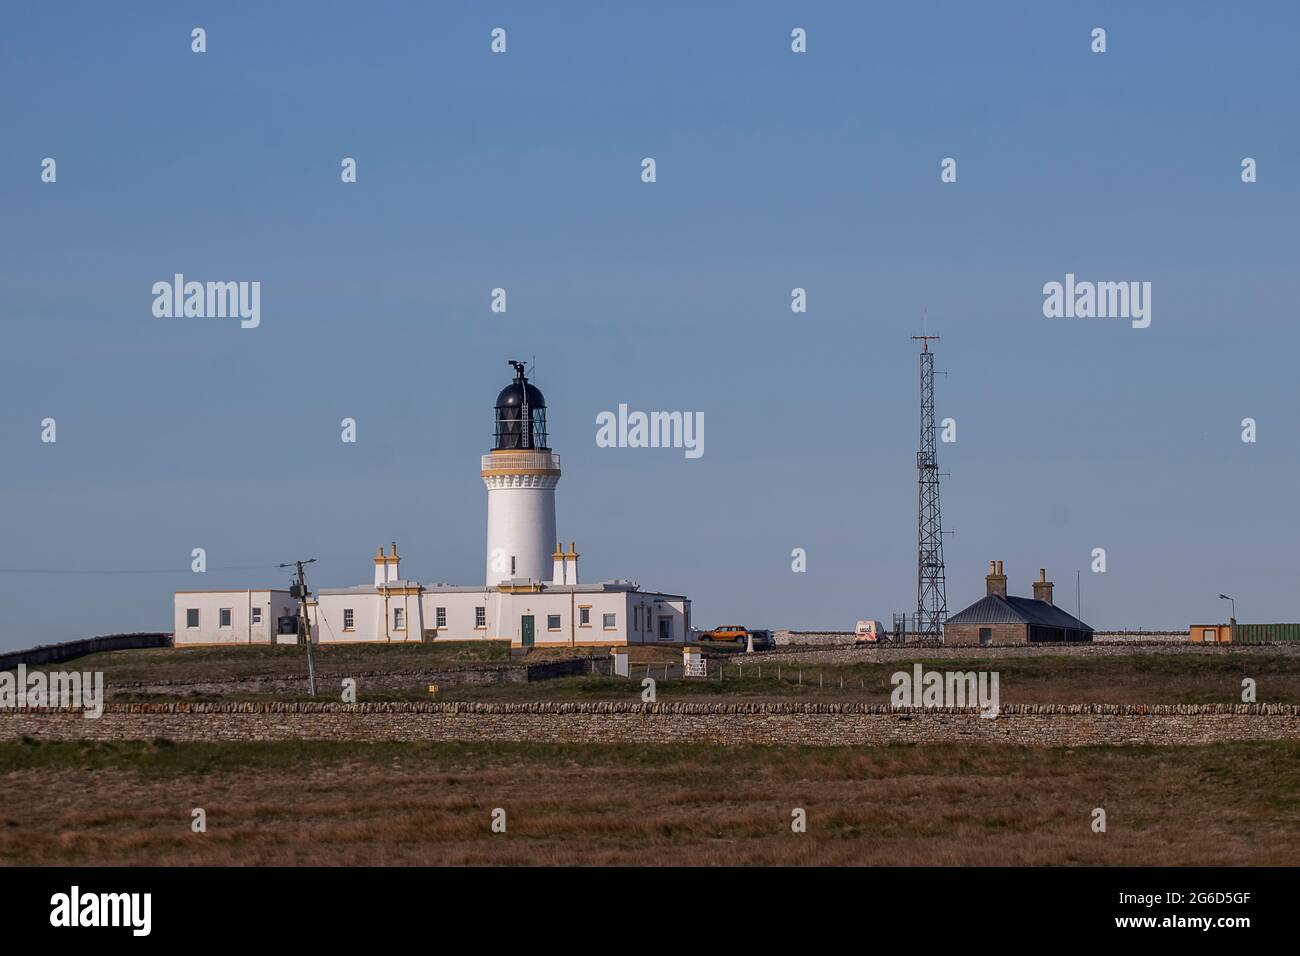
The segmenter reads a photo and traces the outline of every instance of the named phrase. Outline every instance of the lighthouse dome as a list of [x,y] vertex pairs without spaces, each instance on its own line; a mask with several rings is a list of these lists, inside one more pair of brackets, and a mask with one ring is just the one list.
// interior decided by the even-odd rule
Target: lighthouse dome
[[543,394],[537,387],[530,383],[521,383],[517,381],[511,383],[501,390],[497,398],[495,407],[499,409],[520,408],[523,404],[526,397],[529,408],[546,408],[546,403]]
[[549,450],[546,422],[546,403],[542,392],[527,380],[524,363],[515,361],[510,361],[516,372],[516,379],[500,391],[495,404],[495,450]]

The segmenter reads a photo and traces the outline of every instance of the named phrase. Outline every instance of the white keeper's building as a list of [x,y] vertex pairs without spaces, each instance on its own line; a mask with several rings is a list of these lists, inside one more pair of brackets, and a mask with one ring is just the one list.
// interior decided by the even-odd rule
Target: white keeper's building
[[[317,643],[458,640],[507,640],[515,647],[564,647],[686,642],[690,629],[690,601],[683,595],[644,591],[634,582],[622,580],[580,584],[575,543],[564,551],[556,535],[555,490],[561,474],[560,459],[548,446],[545,400],[540,390],[528,381],[522,363],[512,362],[517,376],[496,398],[496,446],[481,459],[480,473],[489,494],[485,577],[483,585],[424,584],[402,578],[396,542],[388,554],[382,546],[373,559],[374,583],[320,590],[309,607],[310,634]],[[297,602],[287,589],[261,589],[178,591],[174,593],[174,632],[176,646],[295,643]]]

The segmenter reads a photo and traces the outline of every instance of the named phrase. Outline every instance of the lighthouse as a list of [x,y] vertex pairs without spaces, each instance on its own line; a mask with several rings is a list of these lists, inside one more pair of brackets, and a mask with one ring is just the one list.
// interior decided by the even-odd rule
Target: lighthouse
[[495,447],[481,459],[481,475],[488,491],[486,584],[490,587],[521,579],[543,582],[550,581],[556,537],[555,490],[561,474],[559,456],[552,453],[548,442],[545,399],[540,390],[528,381],[523,362],[510,360],[516,378],[498,394],[495,406]]
[[[495,399],[493,448],[481,457],[481,475],[488,492],[486,584],[423,583],[405,573],[394,541],[390,555],[382,544],[365,563],[374,565],[373,581],[345,587],[318,587],[307,612],[310,638],[317,643],[500,641],[522,650],[538,647],[567,650],[637,644],[665,647],[692,641],[691,602],[685,595],[644,589],[630,579],[580,580],[576,541],[562,542],[557,535],[555,492],[561,473],[559,457],[549,448],[546,402],[540,390],[528,381],[525,364],[513,360],[514,378]],[[287,589],[240,589],[224,591],[176,591],[173,596],[174,643],[179,646],[279,643],[282,639],[275,622],[289,619],[288,641],[299,639],[293,616],[300,603]],[[241,632],[239,620],[250,622]]]

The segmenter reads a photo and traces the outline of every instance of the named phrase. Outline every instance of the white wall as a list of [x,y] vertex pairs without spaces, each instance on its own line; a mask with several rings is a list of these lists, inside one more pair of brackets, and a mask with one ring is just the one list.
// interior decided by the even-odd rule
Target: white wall
[[[534,646],[585,646],[626,643],[626,602],[624,592],[577,592],[549,591],[540,593],[494,594],[492,598],[496,636],[509,638],[513,646],[523,646],[523,616],[530,615],[534,617]],[[590,623],[587,627],[580,624],[582,605],[590,607]],[[615,626],[611,629],[603,627],[603,617],[607,612],[614,615]],[[549,626],[550,615],[558,616],[559,628],[552,630]]]
[[[445,641],[509,639],[513,646],[522,646],[524,615],[534,616],[534,646],[592,646],[634,643],[683,643],[686,639],[688,601],[650,593],[617,591],[599,592],[550,591],[514,593],[484,590],[480,591],[426,591],[421,595],[389,595],[386,613],[383,595],[377,592],[321,593],[313,620],[315,638],[322,642],[420,641],[424,631],[430,632],[430,639]],[[405,633],[392,630],[392,607],[404,605],[409,624]],[[671,619],[671,640],[659,641],[659,619]],[[343,631],[344,608],[353,608],[354,630]],[[486,627],[475,627],[477,607],[484,607]],[[445,608],[446,626],[437,627],[437,609]],[[582,606],[589,606],[589,626],[580,624]],[[614,614],[614,627],[604,628],[604,615]],[[549,616],[559,616],[559,629],[549,629]]]
[[[485,589],[481,591],[444,591],[426,591],[422,597],[424,624],[426,630],[435,631],[435,640],[479,640],[495,636],[491,626],[495,595]],[[486,616],[486,625],[480,629],[475,627],[476,607],[484,607]],[[444,627],[437,627],[437,611],[439,607],[446,608],[446,623]]]
[[[635,643],[683,643],[686,638],[686,607],[690,602],[651,593],[619,591],[568,592],[556,591],[514,593],[482,590],[417,592],[414,588],[392,587],[387,593],[377,590],[319,592],[309,614],[313,639],[319,643],[420,642],[427,630],[433,640],[507,639],[515,646],[522,646],[522,617],[534,616],[534,646],[592,646]],[[285,590],[175,592],[174,598],[174,631],[177,645],[274,643],[277,616],[296,613],[296,603]],[[658,621],[667,616],[672,622],[671,642],[658,641]],[[402,632],[393,627],[393,608],[403,607],[407,626]],[[200,628],[186,628],[186,609],[199,608]],[[231,627],[218,627],[219,608],[231,608]],[[251,607],[262,607],[262,622],[255,628],[249,628]],[[485,607],[486,627],[475,627],[475,608]],[[438,607],[446,608],[446,627],[436,628]],[[344,630],[345,608],[353,610],[353,629]],[[589,605],[590,625],[581,626],[581,607]],[[559,616],[559,629],[549,629],[549,615]],[[604,615],[614,614],[614,627],[606,629]]]
[[[336,593],[319,592],[311,616],[313,637],[318,643],[381,642],[421,642],[426,625],[421,597],[415,588],[393,587],[383,590]],[[394,613],[395,608],[403,609],[404,629],[397,629]],[[349,630],[344,627],[346,609],[353,610],[353,627]]]
[[[627,615],[628,643],[661,644],[680,644],[686,642],[689,623],[689,600],[667,596],[651,592],[628,592],[627,596]],[[668,620],[669,636],[667,640],[660,640],[660,620]]]
[[[516,577],[542,582],[551,580],[553,569],[553,553],[556,543],[555,489],[559,475],[519,476],[494,475],[483,477],[488,489],[488,513],[485,570],[485,582],[492,586]],[[514,558],[513,574],[510,566]]]
[[[221,591],[179,591],[174,593],[174,613],[173,630],[176,646],[202,644],[273,644],[277,617],[287,613],[296,613],[297,603],[286,590],[252,589]],[[187,611],[192,608],[199,610],[199,628],[187,627]],[[230,609],[230,627],[219,626],[220,611],[223,607]],[[253,609],[261,609],[261,622],[256,625],[252,625]]]

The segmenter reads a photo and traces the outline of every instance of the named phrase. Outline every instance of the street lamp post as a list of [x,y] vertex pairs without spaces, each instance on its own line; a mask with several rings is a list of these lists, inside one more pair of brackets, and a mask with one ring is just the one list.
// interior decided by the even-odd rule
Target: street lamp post
[[1230,642],[1235,644],[1235,629],[1236,625],[1235,608],[1235,600],[1230,596],[1221,593],[1218,598],[1222,599],[1229,600],[1231,605],[1230,630]]

